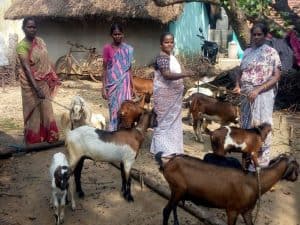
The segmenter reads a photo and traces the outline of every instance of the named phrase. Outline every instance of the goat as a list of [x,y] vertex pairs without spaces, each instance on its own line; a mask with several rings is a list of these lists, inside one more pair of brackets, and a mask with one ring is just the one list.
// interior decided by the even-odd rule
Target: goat
[[133,87],[136,92],[135,94],[139,96],[141,96],[140,106],[143,107],[144,107],[145,103],[148,103],[148,107],[149,105],[151,96],[153,95],[153,80],[151,79],[147,79],[133,76]]
[[91,125],[93,127],[103,130],[106,128],[106,120],[104,116],[102,116],[104,115],[100,113],[96,114],[92,113],[91,120],[90,126]]
[[[75,129],[76,128],[84,125],[88,125],[101,129],[105,129],[106,125],[106,121],[104,116],[100,113],[96,114],[92,113],[91,110],[84,99],[82,97],[78,96],[74,96],[71,101],[69,115],[71,122],[71,129]],[[65,117],[68,115],[64,115]]]
[[[74,175],[76,186],[76,190],[81,198],[84,196],[84,192],[82,191],[80,179],[81,179],[81,172],[83,164],[83,159],[88,158],[95,161],[114,162],[120,162],[122,182],[122,189],[123,197],[128,201],[132,201],[134,200],[131,193],[131,184],[130,171],[133,164],[134,163],[139,152],[140,147],[144,139],[147,128],[152,128],[157,126],[156,115],[154,111],[149,112],[145,111],[141,116],[136,128],[118,130],[113,132],[100,130],[87,126],[82,126],[74,130],[67,131],[65,144],[66,144],[70,164],[70,168],[74,171]],[[71,191],[74,192],[73,184],[71,181],[70,186]],[[62,121],[63,125],[68,121]]]
[[85,125],[90,124],[91,120],[91,111],[90,109],[83,98],[79,96],[74,96],[71,101],[70,107],[70,111],[69,113],[71,121],[71,129],[74,129],[83,125]]
[[233,168],[240,169],[242,169],[242,166],[238,159],[237,159],[233,157],[228,157],[222,156],[212,153],[206,153],[203,159],[204,162],[210,163],[221,166]]
[[[179,201],[189,200],[198,205],[202,205],[207,207],[225,209],[227,214],[227,225],[235,225],[238,215],[242,214],[245,224],[249,225],[253,225],[252,218],[252,213],[259,195],[259,191],[256,173],[245,173],[241,170],[231,168],[227,168],[207,163],[197,158],[185,155],[182,155],[174,157],[164,164],[159,155],[155,157],[160,166],[163,174],[169,185],[171,192],[171,196],[167,204],[163,210],[163,225],[167,225],[171,211],[173,210],[174,220],[174,225],[179,225],[176,209]],[[285,179],[293,182],[298,179],[299,165],[294,157],[282,154],[272,161],[271,160],[270,166],[261,170],[261,194],[265,193],[281,179]],[[157,153],[161,155],[163,153]]]
[[[49,170],[51,179],[52,197],[52,202],[54,206],[55,211],[55,215],[56,225],[63,223],[64,219],[64,210],[66,201],[69,179],[71,172],[66,156],[62,153],[60,152],[53,155],[52,162]],[[73,202],[72,202],[72,208],[74,211],[75,207],[75,203]]]
[[[191,103],[191,98],[190,98],[193,94],[197,93],[201,93],[207,96],[213,97],[214,95],[214,94],[210,89],[201,87],[195,87],[188,89],[185,94],[182,101],[183,103],[183,107],[185,108],[189,108]],[[190,116],[189,114],[188,117]],[[189,113],[190,115],[190,112]]]
[[191,99],[190,112],[192,116],[193,122],[193,128],[196,140],[202,142],[203,142],[202,132],[201,131],[203,119],[210,120],[217,122],[219,122],[222,126],[227,125],[231,123],[238,124],[239,122],[239,110],[237,106],[234,106],[228,102],[221,102],[216,99],[204,95],[200,93],[195,93],[190,97]]
[[270,123],[264,123],[256,127],[249,129],[245,129],[234,127],[225,126],[213,131],[210,135],[212,150],[216,155],[224,156],[228,152],[243,152],[242,162],[243,168],[246,170],[248,166],[246,164],[246,156],[250,154],[255,166],[258,167],[259,165],[257,159],[260,149],[262,146],[269,133],[272,129]]
[[118,112],[118,129],[125,128],[133,128],[135,124],[138,120],[141,115],[144,111],[144,109],[138,105],[140,104],[131,100],[126,100],[123,102],[122,103]]

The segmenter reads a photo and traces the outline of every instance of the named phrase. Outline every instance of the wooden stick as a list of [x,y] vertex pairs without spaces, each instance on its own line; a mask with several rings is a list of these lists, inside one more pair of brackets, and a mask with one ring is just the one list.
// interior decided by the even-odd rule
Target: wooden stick
[[7,193],[3,192],[0,192],[0,197],[6,196],[9,197],[13,197],[22,198],[23,196],[22,195],[14,194]]
[[0,159],[3,159],[8,158],[12,156],[12,154],[19,153],[23,153],[36,152],[46,150],[64,145],[64,141],[57,141],[59,142],[51,143],[39,143],[28,146],[16,146],[12,145],[5,147],[7,148],[0,149]]
[[293,139],[294,129],[293,125],[290,125],[289,130],[289,146],[292,146],[293,142]]

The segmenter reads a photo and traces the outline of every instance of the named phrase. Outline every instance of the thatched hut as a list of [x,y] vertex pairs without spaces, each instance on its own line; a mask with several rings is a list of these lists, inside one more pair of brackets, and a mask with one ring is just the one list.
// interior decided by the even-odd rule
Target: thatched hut
[[182,5],[177,5],[165,7],[159,7],[151,0],[15,0],[5,14],[5,19],[20,19],[30,15],[38,18],[39,26],[39,34],[47,43],[52,60],[54,61],[60,56],[65,54],[68,48],[67,41],[80,43],[86,46],[95,46],[99,52],[103,45],[111,40],[109,34],[110,24],[114,21],[120,21],[125,24],[126,41],[135,47],[135,57],[137,65],[143,65],[149,63],[157,53],[159,49],[159,34],[166,28],[166,24],[171,21],[176,19],[182,12]]

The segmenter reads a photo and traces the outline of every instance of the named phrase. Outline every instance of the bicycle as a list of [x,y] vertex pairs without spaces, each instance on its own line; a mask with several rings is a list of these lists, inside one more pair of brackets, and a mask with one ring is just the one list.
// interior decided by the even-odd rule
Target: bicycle
[[[62,56],[56,61],[55,66],[56,72],[60,77],[73,75],[77,76],[89,76],[94,82],[99,82],[101,79],[103,60],[102,56],[96,53],[96,48],[87,48],[80,44],[67,41],[70,46],[68,53],[66,55]],[[80,60],[78,60],[74,57],[72,53],[83,53],[85,52],[89,53],[85,57]]]

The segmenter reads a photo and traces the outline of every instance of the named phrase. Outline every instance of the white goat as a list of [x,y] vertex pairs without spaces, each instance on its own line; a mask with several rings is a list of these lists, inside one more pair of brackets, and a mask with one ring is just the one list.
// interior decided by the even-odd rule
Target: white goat
[[74,96],[71,101],[70,108],[70,112],[69,112],[71,123],[71,129],[74,129],[81,126],[85,125],[89,125],[96,128],[101,129],[105,129],[106,125],[106,121],[104,116],[101,113],[95,114],[92,113],[90,108],[86,102],[82,97],[78,96]]
[[83,125],[87,125],[90,124],[91,120],[91,111],[86,102],[82,97],[78,96],[74,96],[71,101],[70,108],[70,115],[71,125],[71,129],[74,129]]
[[102,116],[104,115],[100,113],[96,114],[92,113],[91,120],[91,126],[102,130],[105,130],[106,126],[106,120],[104,116]]
[[[134,201],[131,192],[131,185],[130,170],[137,157],[140,147],[144,139],[147,128],[151,128],[155,127],[157,123],[156,118],[156,114],[153,110],[152,112],[146,112],[142,114],[136,128],[124,129],[112,132],[101,130],[88,126],[82,126],[73,130],[66,130],[66,138],[65,142],[69,158],[70,167],[74,172],[74,176],[76,184],[76,189],[80,197],[84,197],[84,192],[82,191],[80,179],[84,159],[87,158],[97,161],[114,162],[120,162],[121,166],[122,186],[122,191],[124,198],[128,201]],[[63,127],[69,128],[67,118],[61,117]],[[74,187],[73,180],[70,181],[70,191],[74,193]]]
[[212,97],[214,96],[214,92],[209,89],[210,88],[198,87],[194,87],[189,89],[188,89],[183,98],[183,101],[185,101],[191,96],[195,93],[201,93],[208,96]]
[[[64,209],[65,207],[68,188],[68,183],[71,172],[68,162],[65,155],[60,152],[53,155],[52,161],[49,172],[50,172],[51,183],[52,193],[52,200],[51,200],[55,210],[55,215],[56,225],[62,224],[64,221]],[[72,208],[74,211],[75,207],[75,203],[76,202],[72,201]],[[74,193],[70,193],[71,195]],[[73,199],[73,197],[70,198]]]

